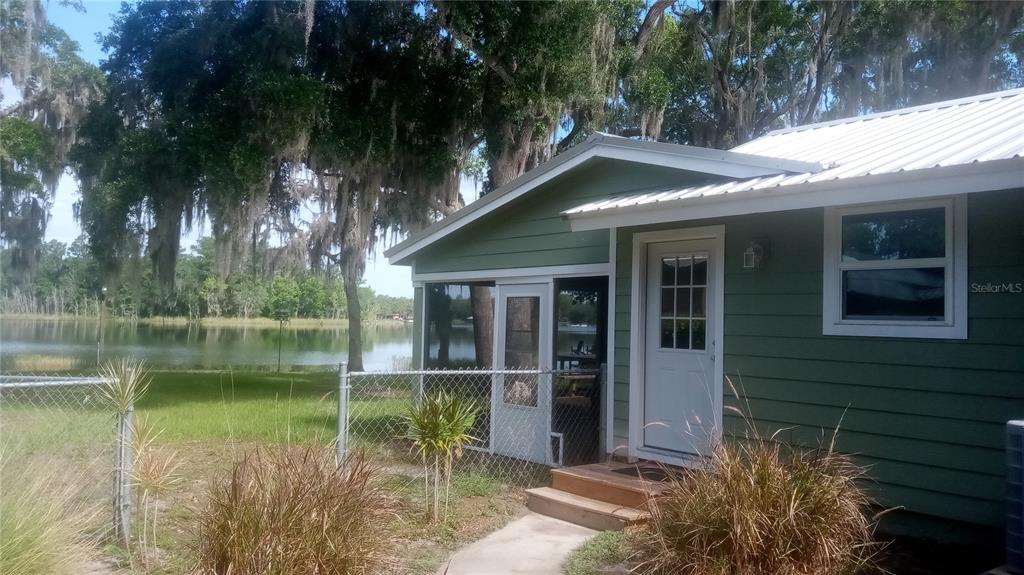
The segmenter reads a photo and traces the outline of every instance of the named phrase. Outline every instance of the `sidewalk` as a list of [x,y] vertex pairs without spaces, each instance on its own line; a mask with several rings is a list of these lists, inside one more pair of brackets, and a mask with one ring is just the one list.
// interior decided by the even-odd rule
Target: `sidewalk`
[[514,575],[523,574],[546,575],[560,575],[563,563],[572,550],[597,533],[596,531],[535,513],[530,513],[482,539],[458,550],[438,572],[439,575]]

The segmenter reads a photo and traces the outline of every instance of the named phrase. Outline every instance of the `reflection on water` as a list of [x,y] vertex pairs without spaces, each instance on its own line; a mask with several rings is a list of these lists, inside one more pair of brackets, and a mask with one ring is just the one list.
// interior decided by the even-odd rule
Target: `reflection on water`
[[[135,324],[105,321],[103,332],[103,359],[127,356],[142,358],[155,367],[222,368],[232,366],[277,365],[278,328],[274,326],[244,326]],[[94,364],[96,359],[98,321],[92,320],[67,320],[63,321],[4,319],[0,323],[0,360],[6,369],[19,356],[54,356],[75,358],[82,367]],[[336,326],[284,327],[281,344],[282,365],[304,366],[337,364],[347,358],[347,330]],[[412,324],[387,324],[363,328],[364,367],[368,370],[392,369],[396,358],[407,358],[412,355]]]

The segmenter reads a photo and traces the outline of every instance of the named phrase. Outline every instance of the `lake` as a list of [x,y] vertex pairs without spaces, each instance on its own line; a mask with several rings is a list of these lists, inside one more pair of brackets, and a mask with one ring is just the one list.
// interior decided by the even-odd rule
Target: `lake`
[[[102,360],[129,356],[144,359],[152,368],[209,369],[252,366],[277,366],[278,330],[276,325],[149,323],[106,321],[103,328]],[[0,322],[0,369],[7,372],[88,368],[96,364],[98,320],[92,319],[67,319],[63,320],[2,318]],[[283,366],[335,366],[347,358],[347,329],[335,323],[320,325],[305,323],[295,326],[285,325],[281,337],[281,362]],[[365,327],[363,331],[363,357],[365,370],[391,370],[405,365],[412,355],[413,327],[411,323],[387,323]],[[453,360],[474,358],[473,333],[467,326],[452,326],[450,356]],[[558,335],[558,349],[568,351],[584,340],[588,347],[593,345],[596,332],[592,326],[574,327],[561,326]],[[436,341],[432,346],[435,355]]]
[[[153,368],[190,368],[213,369],[246,366],[277,366],[278,329],[275,325],[162,324],[107,321],[103,325],[103,360],[127,356],[142,358]],[[98,320],[46,320],[5,318],[0,321],[0,362],[4,371],[13,371],[30,366],[39,358],[65,358],[79,367],[96,365]],[[336,365],[347,358],[347,328],[334,325],[290,327],[286,324],[282,331],[281,360],[283,366],[321,366]],[[368,370],[388,370],[412,356],[412,324],[389,323],[365,327],[363,332],[364,368]]]

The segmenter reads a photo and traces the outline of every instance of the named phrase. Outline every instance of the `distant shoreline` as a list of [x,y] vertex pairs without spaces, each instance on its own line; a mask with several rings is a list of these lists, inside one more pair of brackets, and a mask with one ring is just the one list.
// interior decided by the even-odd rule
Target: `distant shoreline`
[[[278,323],[275,319],[260,317],[252,318],[230,317],[206,317],[191,321],[186,317],[166,317],[162,316],[142,318],[135,320],[113,316],[108,316],[105,321],[120,323],[136,323],[146,325],[180,325],[197,324],[210,326],[239,327],[277,327]],[[98,316],[92,315],[11,314],[0,314],[0,320],[59,321],[98,321]],[[310,318],[295,318],[285,322],[285,328],[306,328],[327,327],[348,329],[348,319]],[[385,319],[364,322],[364,327],[388,326],[395,327],[408,324],[402,320]]]

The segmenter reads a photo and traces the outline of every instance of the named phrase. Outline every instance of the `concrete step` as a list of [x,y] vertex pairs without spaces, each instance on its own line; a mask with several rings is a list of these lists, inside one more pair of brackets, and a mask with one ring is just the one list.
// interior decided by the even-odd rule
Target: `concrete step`
[[648,515],[645,511],[631,507],[609,503],[548,487],[541,487],[527,490],[527,506],[531,511],[597,530],[622,530],[625,526],[638,523],[647,519]]
[[618,477],[609,471],[589,466],[555,469],[551,473],[551,487],[563,491],[584,497],[620,506],[641,509],[645,509],[648,499],[655,490],[648,485],[644,485],[635,479],[626,476]]

